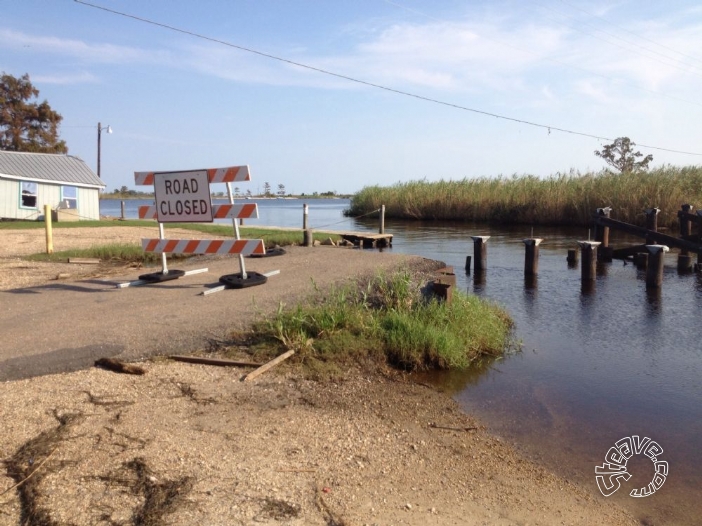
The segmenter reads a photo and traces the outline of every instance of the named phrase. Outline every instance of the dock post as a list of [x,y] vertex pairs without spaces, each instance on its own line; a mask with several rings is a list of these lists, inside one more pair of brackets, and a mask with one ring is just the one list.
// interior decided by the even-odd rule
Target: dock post
[[646,277],[646,288],[654,288],[661,287],[663,279],[664,261],[664,254],[670,250],[666,245],[646,245],[646,247],[649,252],[648,265]]
[[646,270],[648,266],[648,253],[644,252],[639,252],[634,255],[633,260],[635,265],[637,269],[642,270]]
[[384,234],[385,232],[385,205],[383,204],[380,209],[380,217],[379,234]]
[[[600,225],[595,225],[595,241],[602,243],[597,255],[602,261],[612,262],[612,255],[613,251],[609,245],[609,227]],[[609,218],[612,208],[610,207],[605,207],[596,209],[597,216],[598,215]]]
[[571,267],[575,267],[577,264],[579,260],[579,251],[576,247],[576,249],[568,249],[567,260],[568,266]]
[[594,282],[596,278],[597,249],[601,242],[591,241],[579,241],[578,244],[581,249],[581,281],[586,282]]
[[[654,207],[645,210],[644,212],[646,216],[646,229],[654,232],[658,232],[657,221],[657,217],[661,209]],[[645,243],[653,245],[654,241],[647,238]]]
[[470,274],[471,262],[472,257],[469,255],[470,256],[466,256],[466,258],[465,269],[467,274]]
[[123,220],[125,220],[125,202],[123,199],[121,202],[121,215],[120,219]]
[[471,236],[474,242],[474,270],[478,272],[486,270],[487,266],[487,249],[486,244],[491,236]]
[[308,228],[308,222],[309,208],[307,203],[303,203],[303,230],[307,230]]
[[544,240],[540,238],[529,238],[523,240],[525,247],[525,257],[524,270],[525,276],[534,276],[538,274],[539,256],[539,244]]
[[[688,272],[692,270],[693,266],[693,261],[692,257],[687,249],[681,249],[677,261],[677,268],[679,272]],[[686,217],[680,217],[680,237],[687,240],[692,233],[692,221]],[[683,204],[681,207],[681,211],[683,215],[690,214],[693,208],[691,204]]]

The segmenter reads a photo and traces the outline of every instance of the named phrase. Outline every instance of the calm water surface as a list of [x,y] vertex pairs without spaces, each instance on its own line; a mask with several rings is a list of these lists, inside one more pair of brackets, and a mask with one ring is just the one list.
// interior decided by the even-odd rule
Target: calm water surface
[[[674,253],[667,256],[663,288],[657,293],[647,292],[643,273],[620,261],[602,265],[593,291],[582,292],[579,267],[569,269],[565,258],[568,248],[574,248],[576,240],[587,239],[587,231],[539,228],[533,234],[542,238],[539,276],[536,282],[526,282],[523,275],[524,245],[520,240],[531,235],[530,228],[504,229],[464,223],[408,222],[386,221],[386,231],[394,234],[393,251],[439,259],[455,267],[459,288],[502,303],[516,322],[516,336],[523,344],[519,353],[468,372],[436,375],[431,378],[453,393],[462,406],[523,451],[601,499],[594,478],[595,466],[603,463],[606,452],[618,439],[633,435],[650,437],[665,449],[661,459],[669,462],[669,475],[662,489],[648,498],[630,498],[629,490],[647,484],[654,474],[652,463],[632,463],[632,480],[610,497],[640,518],[648,518],[655,524],[702,524],[702,378],[702,333],[699,320],[702,303],[702,278],[696,274],[678,275]],[[377,218],[347,219],[341,216],[348,200],[310,200],[310,227],[377,231]],[[246,224],[301,227],[303,200],[267,200],[258,202],[261,218]],[[471,235],[488,235],[488,270],[481,276],[464,273],[466,255],[472,255]],[[639,242],[611,232],[611,244]],[[101,205],[102,214],[119,216],[119,200],[114,211]]]

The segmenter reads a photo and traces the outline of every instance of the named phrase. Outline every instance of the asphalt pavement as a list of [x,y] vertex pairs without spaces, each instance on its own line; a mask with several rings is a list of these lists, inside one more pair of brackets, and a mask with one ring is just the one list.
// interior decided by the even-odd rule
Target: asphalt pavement
[[280,270],[263,285],[239,289],[230,289],[207,295],[199,294],[219,284],[219,277],[239,271],[238,257],[210,260],[191,260],[170,265],[184,271],[205,268],[209,271],[157,284],[117,289],[116,284],[135,280],[142,271],[123,276],[70,282],[53,282],[38,286],[0,291],[0,382],[91,367],[97,358],[113,357],[129,361],[160,355],[184,354],[208,348],[212,341],[226,341],[234,330],[245,329],[255,318],[274,311],[280,303],[293,304],[312,294],[315,284],[321,287],[410,262],[420,262],[421,258],[371,250],[319,246],[311,248],[289,247],[284,255],[261,258],[245,258],[246,269],[262,273]]

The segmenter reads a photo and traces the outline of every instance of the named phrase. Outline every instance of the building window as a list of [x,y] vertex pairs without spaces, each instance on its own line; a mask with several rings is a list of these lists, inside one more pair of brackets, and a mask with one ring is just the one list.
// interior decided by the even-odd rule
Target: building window
[[67,186],[62,186],[62,197],[61,201],[60,208],[67,209],[77,209],[77,187]]
[[36,208],[37,202],[37,183],[31,182],[21,182],[21,191],[20,206],[26,208]]

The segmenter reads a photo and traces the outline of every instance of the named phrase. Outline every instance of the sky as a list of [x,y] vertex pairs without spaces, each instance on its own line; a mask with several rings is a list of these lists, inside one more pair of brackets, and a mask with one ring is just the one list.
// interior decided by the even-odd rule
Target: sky
[[267,181],[275,192],[282,183],[287,193],[354,193],[368,186],[420,180],[430,181],[529,174],[545,178],[559,173],[599,171],[607,165],[593,153],[619,136],[629,136],[643,154],[653,154],[653,165],[702,165],[702,5],[695,1],[467,0],[148,0],[51,0],[0,0],[0,71],[16,76],[27,73],[43,99],[64,117],[59,131],[69,150],[97,171],[98,123],[113,130],[101,134],[101,177],[109,191],[122,186],[147,191],[134,185],[134,171],[171,171],[249,165],[252,181],[237,185],[258,194]]

